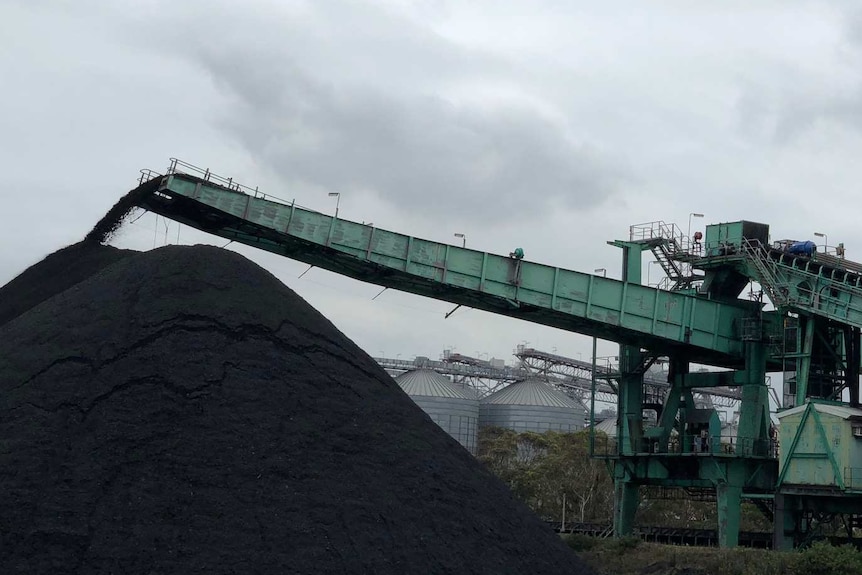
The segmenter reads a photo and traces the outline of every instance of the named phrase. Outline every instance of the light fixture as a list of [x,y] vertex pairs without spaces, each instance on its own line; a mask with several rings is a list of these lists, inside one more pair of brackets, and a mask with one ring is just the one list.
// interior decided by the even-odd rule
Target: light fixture
[[336,207],[335,216],[336,220],[338,218],[338,214],[340,201],[340,193],[338,192],[331,192],[327,195],[330,197],[336,197]]
[[691,219],[694,217],[699,218],[703,218],[705,214],[699,213],[690,213],[689,216],[687,237],[690,238],[691,236]]
[[466,237],[464,233],[454,233],[454,237],[461,238],[462,240],[462,248],[466,248]]
[[824,252],[828,251],[828,235],[824,233],[816,232],[814,232],[814,236],[824,238]]

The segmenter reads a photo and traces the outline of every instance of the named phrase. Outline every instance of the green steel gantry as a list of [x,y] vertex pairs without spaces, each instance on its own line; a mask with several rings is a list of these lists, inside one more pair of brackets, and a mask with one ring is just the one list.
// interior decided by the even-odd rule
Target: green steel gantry
[[[862,324],[862,276],[841,262],[794,255],[768,245],[768,226],[746,222],[708,226],[705,242],[694,244],[675,227],[658,223],[631,227],[629,239],[611,242],[623,251],[623,281],[527,261],[519,248],[504,256],[417,238],[334,217],[275,199],[175,160],[167,174],[146,173],[133,195],[138,206],[189,226],[366,282],[621,343],[617,442],[598,448],[596,455],[607,457],[615,481],[615,534],[630,534],[642,485],[714,491],[718,506],[720,544],[733,547],[738,539],[741,498],[773,498],[779,475],[771,432],[766,371],[795,372],[795,399],[800,404],[809,397],[834,397],[849,388],[852,402],[858,402],[859,329]],[[737,438],[720,438],[712,415],[695,408],[691,389],[737,385],[743,393]],[[669,357],[669,392],[661,405],[644,400],[643,373],[659,357]],[[651,250],[673,283],[671,290],[640,286],[642,253]],[[751,281],[759,282],[777,309],[765,312],[763,303],[739,298]],[[645,430],[644,410],[654,410],[658,425]],[[724,371],[690,372],[691,363],[715,366]]]

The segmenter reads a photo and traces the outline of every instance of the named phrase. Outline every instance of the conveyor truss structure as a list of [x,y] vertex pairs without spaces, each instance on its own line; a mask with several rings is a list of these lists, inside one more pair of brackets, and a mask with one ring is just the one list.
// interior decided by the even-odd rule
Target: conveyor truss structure
[[[596,401],[607,404],[616,404],[618,391],[619,368],[611,357],[599,358],[595,370],[595,389],[593,385],[593,363],[527,347],[519,344],[512,354],[519,360],[517,365],[494,366],[490,361],[458,353],[444,353],[440,361],[421,356],[411,359],[380,357],[372,358],[383,368],[396,374],[420,368],[429,369],[450,377],[457,383],[471,388],[481,397],[488,395],[511,383],[533,377],[543,378],[551,385],[589,408],[590,398],[594,392]],[[732,409],[738,407],[741,397],[739,389],[717,388],[695,390],[695,400],[699,405]],[[644,395],[657,402],[663,402],[669,388],[666,375],[647,372],[644,377]]]

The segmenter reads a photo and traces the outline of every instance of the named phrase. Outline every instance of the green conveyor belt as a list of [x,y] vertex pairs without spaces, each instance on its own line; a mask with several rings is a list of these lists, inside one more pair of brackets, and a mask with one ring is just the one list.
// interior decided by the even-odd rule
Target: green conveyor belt
[[158,188],[139,200],[140,206],[186,225],[366,282],[626,344],[637,345],[657,353],[683,354],[695,361],[717,365],[738,365],[744,353],[738,325],[753,309],[747,302],[721,303],[691,295],[665,291],[585,273],[422,239],[346,220],[225,187],[195,176],[176,173],[160,177]]

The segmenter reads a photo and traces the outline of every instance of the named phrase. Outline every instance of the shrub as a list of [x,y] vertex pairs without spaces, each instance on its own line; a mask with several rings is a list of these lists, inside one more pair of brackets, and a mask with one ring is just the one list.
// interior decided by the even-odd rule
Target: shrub
[[816,542],[810,548],[803,551],[797,564],[798,572],[808,575],[862,575],[862,555],[852,545],[843,545],[836,548],[827,542]]
[[610,547],[612,547],[619,551],[623,551],[630,550],[637,548],[643,542],[639,537],[631,536],[624,537],[612,540]]
[[592,550],[597,546],[598,542],[595,538],[582,534],[573,533],[564,536],[564,540],[571,549],[579,552]]

